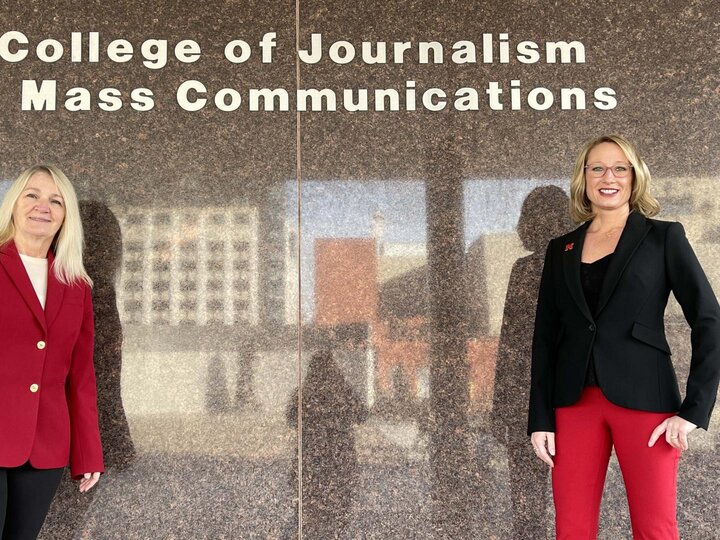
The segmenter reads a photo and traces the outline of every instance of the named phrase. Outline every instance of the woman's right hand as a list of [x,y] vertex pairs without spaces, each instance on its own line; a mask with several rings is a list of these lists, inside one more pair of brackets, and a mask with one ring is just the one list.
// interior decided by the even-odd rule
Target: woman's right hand
[[555,436],[554,432],[544,432],[540,431],[531,433],[531,442],[536,455],[539,458],[546,463],[552,468],[555,466],[552,458],[555,456]]

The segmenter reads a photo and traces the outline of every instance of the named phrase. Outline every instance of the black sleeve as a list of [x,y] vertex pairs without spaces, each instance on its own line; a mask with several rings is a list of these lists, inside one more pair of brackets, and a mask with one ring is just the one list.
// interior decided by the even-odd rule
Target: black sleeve
[[555,432],[555,421],[553,403],[553,392],[555,369],[557,338],[559,330],[559,315],[555,301],[555,285],[553,277],[552,246],[552,240],[547,249],[539,290],[532,347],[531,381],[529,411],[528,434],[538,431],[544,431]]
[[720,307],[709,282],[686,237],[683,226],[679,223],[674,223],[669,226],[666,234],[665,261],[667,272],[672,290],[691,329],[692,354],[685,398],[678,413],[683,418],[704,429],[708,428],[710,416],[715,402],[720,378]]

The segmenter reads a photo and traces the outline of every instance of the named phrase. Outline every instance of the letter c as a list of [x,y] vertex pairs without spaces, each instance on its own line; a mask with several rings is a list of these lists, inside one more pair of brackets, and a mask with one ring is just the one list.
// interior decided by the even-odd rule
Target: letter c
[[[0,36],[0,58],[8,62],[18,62],[23,60],[28,56],[27,48],[22,46],[28,44],[28,38],[22,33],[18,31],[9,31]],[[10,44],[14,42],[19,44],[18,51],[14,53],[10,51]]]
[[207,99],[203,97],[198,97],[191,101],[188,96],[190,92],[194,92],[199,95],[204,95],[207,93],[207,89],[204,84],[196,80],[189,80],[182,83],[178,88],[176,98],[178,105],[184,110],[194,112],[203,109],[207,103]]

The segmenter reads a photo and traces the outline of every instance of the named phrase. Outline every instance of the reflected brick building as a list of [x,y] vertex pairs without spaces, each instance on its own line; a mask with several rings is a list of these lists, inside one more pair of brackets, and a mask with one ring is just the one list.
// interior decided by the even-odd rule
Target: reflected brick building
[[[418,405],[429,396],[429,297],[425,246],[421,244],[384,244],[381,238],[362,238],[319,238],[315,244],[315,325],[318,330],[332,328],[335,342],[340,344],[355,341],[350,347],[362,352],[354,356],[362,365],[348,365],[348,361],[343,362],[348,378],[355,380],[354,388],[367,393],[369,406],[377,402],[391,404],[396,411],[399,404]],[[471,247],[467,257],[469,280],[471,303],[472,331],[467,343],[467,359],[470,369],[469,397],[474,410],[487,411],[491,408],[497,341],[497,336],[490,333],[489,313],[486,307],[487,281],[476,277],[484,275],[485,260],[482,256],[482,241],[478,242]],[[357,337],[367,335],[365,343],[357,344]],[[366,362],[372,362],[369,371]]]
[[319,239],[315,245],[316,278],[315,291],[315,324],[319,326],[332,326],[356,323],[371,324],[377,320],[378,300],[376,243],[374,239],[358,238],[354,239]]

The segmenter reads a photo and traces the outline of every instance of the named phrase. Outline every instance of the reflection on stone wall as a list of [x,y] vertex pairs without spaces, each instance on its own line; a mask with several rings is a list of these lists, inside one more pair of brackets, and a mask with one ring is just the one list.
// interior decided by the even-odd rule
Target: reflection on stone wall
[[542,272],[546,246],[551,239],[570,231],[573,227],[568,215],[569,197],[557,186],[536,187],[524,200],[516,229],[518,237],[530,255],[518,258],[513,265],[507,287],[495,376],[495,389],[490,424],[493,435],[507,450],[509,487],[512,505],[512,536],[521,539],[528,530],[536,531],[542,538],[551,525],[547,510],[549,469],[528,449],[527,424],[527,405],[529,401],[531,344],[528,334],[534,323],[538,289]]
[[[540,538],[553,535],[548,473],[529,454],[524,427],[532,317],[544,242],[567,225],[561,216],[572,160],[582,141],[603,131],[621,132],[638,143],[653,172],[663,219],[680,219],[716,290],[720,289],[719,156],[716,37],[718,14],[715,0],[695,0],[680,6],[648,0],[558,3],[529,0],[483,3],[467,0],[369,1],[303,0],[296,2],[154,2],[152,12],[139,2],[99,3],[84,8],[65,0],[0,5],[2,29],[24,31],[33,43],[50,36],[69,46],[71,31],[100,31],[103,39],[195,39],[204,47],[201,61],[149,70],[136,60],[125,64],[56,61],[1,62],[5,84],[0,91],[0,177],[8,180],[33,161],[57,162],[74,181],[85,204],[88,264],[105,263],[108,277],[96,279],[98,402],[109,470],[95,490],[82,497],[65,481],[48,520],[43,538],[290,538],[303,526],[304,538]],[[196,78],[212,88],[296,88],[298,77],[303,88],[404,88],[409,79],[418,87],[485,89],[489,81],[500,81],[509,100],[509,81],[520,81],[522,89],[576,87],[586,92],[602,84],[617,89],[618,105],[614,110],[514,110],[366,112],[222,112],[212,106],[192,114],[173,105],[179,83]],[[454,42],[508,34],[507,41],[579,40],[585,45],[586,63],[419,63],[415,46],[402,64],[337,63],[295,64],[295,32],[303,48],[320,32],[326,44],[346,39],[361,49],[362,41],[438,41],[447,53]],[[714,539],[713,516],[720,503],[715,470],[720,469],[716,413],[709,433],[695,433],[680,466],[679,517],[683,538]],[[23,112],[18,105],[21,80],[56,78],[62,88],[149,87],[164,97],[153,111]],[[602,509],[601,539],[629,538],[628,516],[619,468],[612,462]],[[223,45],[234,38],[254,45],[269,31],[278,32],[273,64],[263,64],[257,54],[241,65],[223,59]],[[681,384],[686,380],[690,351],[688,330],[678,306],[672,303],[665,320]]]
[[355,427],[367,419],[367,407],[346,381],[344,375],[335,361],[333,349],[325,349],[311,355],[301,393],[296,392],[289,403],[287,417],[289,425],[294,426],[298,423],[298,403],[302,400],[302,529],[303,535],[308,538],[326,538],[341,537],[346,533],[354,500],[359,488],[360,473],[355,445]]
[[[94,201],[80,201],[80,210],[85,236],[84,264],[93,282],[92,296],[94,309],[95,327],[94,363],[98,392],[98,412],[105,466],[108,471],[122,471],[132,464],[136,456],[135,447],[131,437],[121,393],[123,331],[116,303],[116,280],[122,258],[123,246],[120,226],[113,212],[104,204]],[[83,517],[95,496],[95,490],[82,496],[78,491],[76,482],[71,481],[67,472],[60,486],[43,530],[43,536],[50,539],[73,538],[76,525],[83,521]]]
[[119,286],[119,305],[124,319],[130,323],[168,325],[195,324],[201,326],[212,323],[230,325],[240,321],[250,325],[257,324],[259,316],[258,281],[258,223],[257,208],[217,207],[172,209],[135,207],[118,211],[123,217],[121,225],[126,243]]

